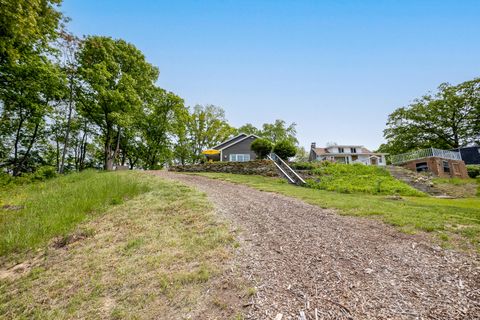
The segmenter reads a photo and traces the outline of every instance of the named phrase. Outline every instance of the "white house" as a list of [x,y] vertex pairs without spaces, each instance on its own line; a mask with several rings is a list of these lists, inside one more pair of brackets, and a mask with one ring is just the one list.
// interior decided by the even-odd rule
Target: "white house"
[[349,164],[354,163],[361,163],[367,165],[371,165],[386,166],[386,158],[385,160],[386,153],[382,153],[372,152],[363,146],[357,145],[335,145],[324,147],[316,147],[316,143],[312,143],[309,157],[309,161],[330,161]]

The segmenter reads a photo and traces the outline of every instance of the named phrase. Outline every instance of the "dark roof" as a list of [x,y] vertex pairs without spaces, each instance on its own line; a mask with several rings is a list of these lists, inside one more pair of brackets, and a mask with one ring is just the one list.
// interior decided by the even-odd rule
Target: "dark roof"
[[241,133],[239,135],[227,140],[216,146],[211,149],[220,150],[221,150],[236,144],[250,137],[252,137],[259,138],[259,137],[253,134],[249,134]]
[[480,164],[480,146],[470,146],[472,147],[467,147],[452,149],[452,151],[455,151],[460,152],[462,160],[467,164]]
[[220,150],[221,149],[225,146],[237,140],[239,140],[246,137],[248,135],[244,133],[240,133],[240,134],[229,139],[213,147],[212,149]]

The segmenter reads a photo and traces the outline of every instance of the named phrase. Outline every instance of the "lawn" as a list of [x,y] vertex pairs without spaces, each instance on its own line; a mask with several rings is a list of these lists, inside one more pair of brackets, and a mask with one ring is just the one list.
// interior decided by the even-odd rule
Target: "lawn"
[[457,197],[473,197],[480,196],[480,178],[475,179],[473,178],[464,179],[458,178],[436,178],[432,180],[434,184],[437,189],[442,191],[447,194]]
[[301,199],[311,204],[317,205],[323,208],[336,208],[340,214],[371,217],[381,220],[396,227],[403,232],[412,233],[422,231],[435,233],[445,246],[453,245],[465,248],[473,246],[476,250],[480,250],[480,198],[442,199],[427,197],[402,197],[400,201],[387,196],[364,194],[348,194],[309,188],[304,188],[290,185],[282,179],[259,176],[250,176],[221,173],[196,173],[196,174],[216,179],[245,184],[260,190],[274,192]]
[[122,203],[126,199],[147,191],[150,187],[135,175],[119,173],[100,173],[92,170],[76,173],[42,182],[31,183],[26,185],[11,185],[3,188],[0,194],[0,257],[12,253],[20,253],[30,249],[35,249],[41,247],[54,236],[65,236],[80,222],[91,216],[105,211],[108,206]]
[[[216,318],[234,318],[243,302],[238,302],[246,291],[235,275],[224,276],[225,281],[218,280],[226,272],[233,272],[227,267],[236,244],[228,223],[216,216],[205,195],[183,185],[141,173],[129,172],[101,173],[88,172],[55,179],[47,182],[9,191],[11,199],[2,195],[2,201],[26,207],[21,211],[3,212],[20,216],[3,218],[2,229],[14,228],[23,233],[30,231],[38,234],[32,241],[6,240],[17,238],[5,237],[3,241],[9,244],[3,252],[9,256],[20,249],[41,248],[39,252],[31,252],[23,264],[26,270],[20,269],[18,273],[10,272],[12,264],[0,266],[0,319],[47,319],[98,318],[121,319],[153,318],[178,319],[206,314]],[[49,241],[57,235],[65,235],[60,242]],[[34,222],[29,222],[29,214]]]
[[361,164],[340,164],[326,161],[324,162],[308,164],[301,163],[293,165],[296,168],[308,169],[308,173],[315,178],[307,179],[307,185],[311,188],[347,193],[361,193],[386,195],[419,196],[426,196],[423,193],[413,188],[407,184],[392,177],[388,171],[384,168],[376,166],[368,166]]

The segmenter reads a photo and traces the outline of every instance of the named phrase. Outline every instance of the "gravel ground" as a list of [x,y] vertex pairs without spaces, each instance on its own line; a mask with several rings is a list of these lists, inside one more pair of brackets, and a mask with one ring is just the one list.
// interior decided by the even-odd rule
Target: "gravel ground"
[[219,214],[230,220],[240,231],[241,249],[235,259],[243,277],[257,288],[257,292],[245,306],[244,312],[247,319],[274,319],[282,313],[284,319],[311,319],[336,319],[480,319],[480,258],[474,254],[469,255],[439,248],[424,235],[407,235],[377,221],[363,218],[341,216],[331,211],[307,204],[299,200],[272,193],[263,192],[244,186],[198,176],[177,174],[163,171],[154,173],[162,177],[177,180],[204,191],[215,205]]

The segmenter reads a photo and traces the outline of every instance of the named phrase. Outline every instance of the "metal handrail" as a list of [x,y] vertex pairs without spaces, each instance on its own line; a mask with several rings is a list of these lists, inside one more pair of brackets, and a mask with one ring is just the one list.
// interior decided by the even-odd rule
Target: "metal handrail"
[[460,152],[456,152],[447,150],[443,150],[434,148],[427,148],[429,149],[418,150],[406,153],[395,155],[390,156],[390,161],[394,164],[399,164],[414,160],[431,157],[436,157],[453,160],[462,160]]
[[290,182],[294,184],[295,182],[281,167],[270,155],[267,156],[276,166],[284,175]]
[[[284,165],[290,172],[294,174],[297,179],[303,184],[306,184],[306,182],[284,161],[279,156],[274,153],[270,154],[272,155]],[[268,156],[271,158],[273,157]]]

